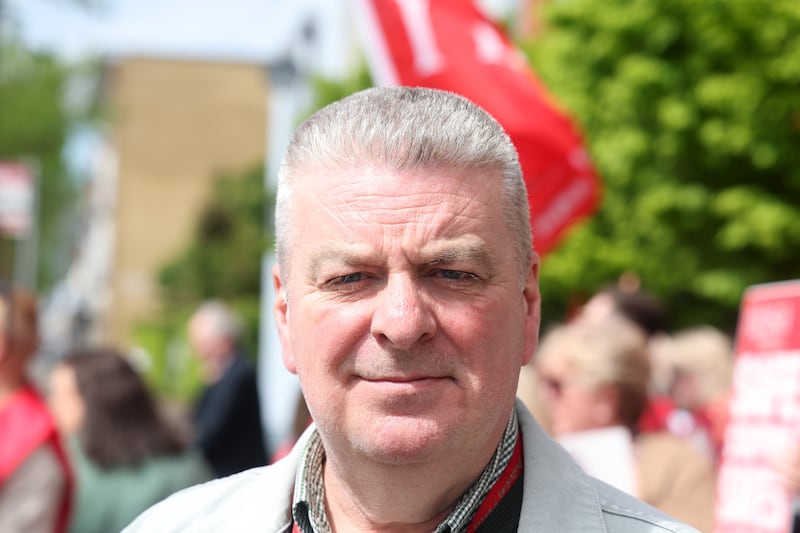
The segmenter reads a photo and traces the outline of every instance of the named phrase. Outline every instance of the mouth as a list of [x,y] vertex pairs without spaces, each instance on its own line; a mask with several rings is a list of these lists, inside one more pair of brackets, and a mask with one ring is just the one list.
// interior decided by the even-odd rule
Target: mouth
[[420,381],[435,380],[450,379],[450,376],[428,375],[382,375],[378,376],[364,375],[359,376],[360,379],[367,382],[382,383],[396,383],[400,384],[407,383],[411,383]]
[[438,388],[453,380],[447,376],[442,377],[438,376],[383,376],[381,377],[360,377],[361,382],[368,387],[389,394],[417,394]]

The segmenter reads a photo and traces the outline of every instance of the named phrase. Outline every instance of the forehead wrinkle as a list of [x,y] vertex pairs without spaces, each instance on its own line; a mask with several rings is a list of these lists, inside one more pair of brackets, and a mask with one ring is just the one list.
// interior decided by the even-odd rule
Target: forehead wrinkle
[[[364,224],[373,225],[377,219],[382,226],[406,226],[423,223],[428,220],[434,219],[440,211],[443,200],[441,194],[413,195],[418,199],[413,204],[396,195],[385,194],[387,195],[363,195],[348,203],[354,209],[354,213]],[[414,217],[406,218],[399,215],[410,212]]]

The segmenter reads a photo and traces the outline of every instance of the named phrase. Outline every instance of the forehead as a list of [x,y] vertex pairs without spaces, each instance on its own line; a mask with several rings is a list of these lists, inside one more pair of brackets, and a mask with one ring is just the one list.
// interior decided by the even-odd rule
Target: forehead
[[[300,173],[293,185],[293,204],[301,209],[348,204],[352,211],[365,211],[374,215],[381,209],[421,209],[427,212],[441,211],[440,207],[445,204],[449,207],[466,207],[469,203],[487,215],[502,211],[502,173],[496,170],[477,168],[426,168],[403,170],[384,169],[379,167],[366,167],[341,170],[309,169]],[[418,219],[424,214],[414,210],[408,213],[407,218]],[[403,218],[401,213],[392,218]]]
[[[417,169],[400,171],[375,168],[364,168],[334,171],[314,170],[305,172],[295,185],[293,193],[295,235],[305,234],[307,238],[324,239],[328,233],[340,240],[351,237],[354,242],[363,242],[364,236],[360,230],[380,228],[382,237],[453,238],[475,231],[476,226],[491,224],[503,218],[502,176],[499,171],[481,169]],[[294,242],[295,247],[304,243]]]

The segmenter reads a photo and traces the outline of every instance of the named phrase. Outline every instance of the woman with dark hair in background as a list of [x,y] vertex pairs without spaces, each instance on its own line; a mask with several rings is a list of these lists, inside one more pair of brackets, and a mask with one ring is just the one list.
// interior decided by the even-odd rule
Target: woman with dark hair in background
[[189,451],[183,439],[165,422],[141,377],[118,351],[111,349],[93,349],[75,352],[56,365],[51,375],[50,404],[58,423],[65,435],[69,436],[68,445],[76,475],[77,495],[71,528],[75,533],[87,533],[119,531],[146,508],[176,491],[208,479],[207,469],[199,454]]

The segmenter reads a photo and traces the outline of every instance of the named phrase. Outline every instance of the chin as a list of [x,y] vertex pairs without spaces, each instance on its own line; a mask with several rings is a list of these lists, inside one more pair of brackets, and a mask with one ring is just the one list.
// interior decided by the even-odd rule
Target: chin
[[436,458],[451,451],[450,441],[451,431],[434,421],[411,418],[395,417],[391,419],[378,422],[356,441],[352,442],[353,446],[363,454],[378,462],[389,464],[407,464],[422,463]]

